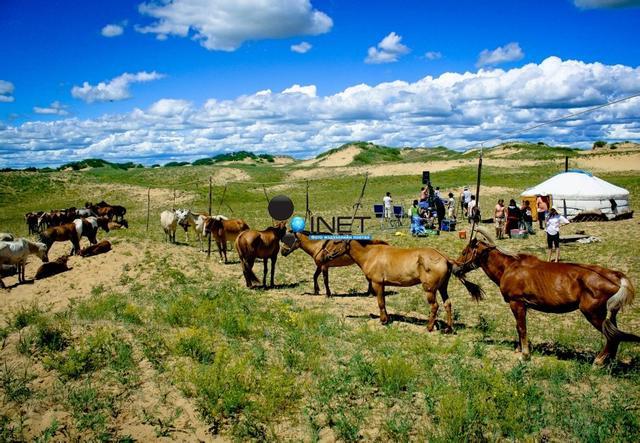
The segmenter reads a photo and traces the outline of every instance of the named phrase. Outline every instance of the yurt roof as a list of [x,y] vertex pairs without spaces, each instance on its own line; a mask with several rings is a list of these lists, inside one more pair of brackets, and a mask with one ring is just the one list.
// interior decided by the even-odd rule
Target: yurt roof
[[523,192],[521,196],[551,195],[556,199],[586,200],[599,199],[597,200],[610,199],[627,199],[629,194],[627,190],[621,187],[614,185],[591,174],[591,173],[580,170],[568,170],[570,171],[560,173],[537,185]]

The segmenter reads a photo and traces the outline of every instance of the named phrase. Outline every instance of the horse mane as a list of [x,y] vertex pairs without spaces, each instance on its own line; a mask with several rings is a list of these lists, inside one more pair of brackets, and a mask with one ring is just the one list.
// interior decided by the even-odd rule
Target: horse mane
[[475,228],[477,233],[478,233],[486,239],[485,243],[486,243],[493,247],[499,252],[510,257],[515,258],[521,258],[521,256],[526,254],[521,254],[510,251],[499,246],[495,244],[495,241],[492,235],[484,228],[479,226]]

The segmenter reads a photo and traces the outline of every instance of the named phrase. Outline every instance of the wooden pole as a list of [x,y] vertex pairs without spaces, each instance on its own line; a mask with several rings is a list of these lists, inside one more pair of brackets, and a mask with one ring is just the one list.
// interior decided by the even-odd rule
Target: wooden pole
[[173,192],[173,204],[172,209],[175,210],[176,196],[176,190],[174,187]]
[[[209,216],[212,216],[212,178],[210,175],[209,180],[209,197],[208,212]],[[211,250],[211,234],[209,231],[208,236],[208,242],[207,257],[210,258]]]
[[[479,159],[477,176],[476,193],[475,198],[476,196],[476,203],[475,208],[480,211],[479,205],[480,199],[479,200],[480,192],[481,178],[482,162],[483,158],[482,153],[482,149],[481,151]],[[475,230],[476,222],[475,217],[473,219],[469,242],[472,238]]]
[[569,160],[568,156],[565,156],[565,172],[569,171],[568,170],[568,166]]
[[149,229],[150,213],[150,188],[148,188],[148,193],[147,198],[148,196],[147,203],[147,213],[146,228],[147,233]]
[[362,198],[363,198],[368,181],[368,172],[366,172],[365,175],[365,180],[363,184],[362,190],[357,202],[354,206],[354,212],[351,220],[350,227],[350,231],[348,232],[352,232],[353,228],[353,224],[357,213],[361,205]]

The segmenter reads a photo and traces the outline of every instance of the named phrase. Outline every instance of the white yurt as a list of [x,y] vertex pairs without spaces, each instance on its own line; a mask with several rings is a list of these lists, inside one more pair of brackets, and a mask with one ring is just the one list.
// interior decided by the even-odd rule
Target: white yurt
[[523,192],[520,196],[527,197],[535,197],[536,195],[551,196],[553,206],[555,206],[560,214],[563,214],[566,206],[566,216],[571,219],[579,214],[602,214],[610,219],[630,211],[629,204],[629,192],[625,189],[610,183],[582,170],[570,170],[558,174],[539,184]]

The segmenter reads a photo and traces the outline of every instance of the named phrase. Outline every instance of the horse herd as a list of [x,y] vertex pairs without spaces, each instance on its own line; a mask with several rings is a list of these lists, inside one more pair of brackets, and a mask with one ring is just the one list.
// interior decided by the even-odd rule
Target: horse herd
[[242,219],[229,219],[220,215],[210,217],[204,214],[194,214],[187,210],[163,211],[161,222],[168,239],[175,241],[175,229],[178,224],[188,233],[192,226],[202,245],[203,238],[210,234],[215,238],[221,258],[227,263],[226,241],[234,241],[247,287],[255,288],[261,283],[252,269],[257,258],[264,262],[262,286],[267,287],[268,262],[271,262],[270,288],[274,286],[274,275],[278,252],[286,257],[299,248],[311,256],[316,266],[313,278],[315,295],[319,293],[318,277],[322,274],[327,297],[331,296],[328,269],[356,264],[362,271],[369,284],[368,292],[375,295],[380,312],[380,321],[385,325],[389,320],[385,300],[385,289],[389,286],[407,287],[421,285],[430,308],[427,330],[433,331],[439,306],[435,294],[440,294],[447,315],[445,332],[453,332],[452,306],[447,291],[448,283],[452,275],[462,283],[474,300],[481,300],[484,294],[482,287],[465,279],[468,273],[480,267],[497,286],[504,300],[509,306],[515,318],[519,340],[517,350],[525,360],[530,358],[530,348],[527,336],[526,315],[530,309],[548,313],[568,313],[579,309],[584,316],[606,338],[605,346],[593,361],[596,366],[615,359],[620,342],[640,342],[639,336],[621,331],[617,326],[617,314],[623,307],[632,304],[635,293],[632,283],[623,273],[593,265],[570,263],[550,263],[539,259],[533,255],[509,252],[496,245],[491,235],[482,228],[477,228],[459,257],[454,259],[433,248],[405,248],[395,247],[381,240],[313,240],[308,231],[288,232],[284,221],[260,231],[251,229]]
[[[16,238],[11,234],[0,234],[0,264],[2,271],[0,278],[0,288],[5,288],[2,277],[14,274],[18,274],[18,283],[25,282],[25,267],[27,259],[30,255],[36,255],[43,263],[36,272],[35,279],[45,278],[69,270],[67,266],[68,255],[64,255],[49,263],[48,254],[54,242],[70,241],[72,245],[70,256],[75,254],[85,257],[96,255],[111,250],[111,244],[108,240],[97,241],[98,230],[101,229],[105,232],[115,229],[127,228],[128,224],[124,217],[126,210],[123,206],[109,204],[103,201],[95,205],[88,202],[83,209],[71,208],[46,212],[30,212],[25,215],[29,234],[36,234],[39,238],[39,242],[34,242],[25,238]],[[80,248],[80,241],[83,236],[90,241],[90,247]]]

